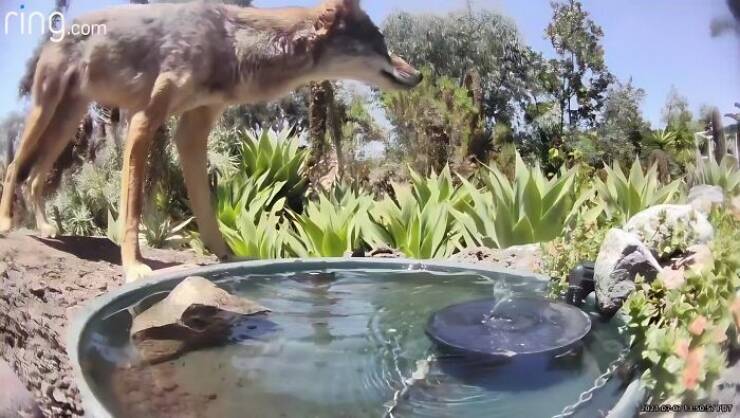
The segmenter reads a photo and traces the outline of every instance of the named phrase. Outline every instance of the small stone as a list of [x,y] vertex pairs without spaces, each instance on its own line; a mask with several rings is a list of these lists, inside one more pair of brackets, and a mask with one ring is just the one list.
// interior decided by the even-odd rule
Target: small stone
[[52,398],[56,401],[60,403],[63,403],[67,401],[67,397],[65,393],[59,388],[54,388],[52,392]]
[[180,386],[176,383],[172,382],[172,383],[164,385],[162,388],[163,391],[167,392],[171,392],[177,389]]

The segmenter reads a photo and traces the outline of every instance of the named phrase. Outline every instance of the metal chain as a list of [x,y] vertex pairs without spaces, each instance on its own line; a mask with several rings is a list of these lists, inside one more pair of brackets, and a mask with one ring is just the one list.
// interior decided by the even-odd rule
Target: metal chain
[[435,361],[436,357],[432,354],[430,354],[424,359],[416,361],[416,368],[410,377],[406,378],[399,374],[401,378],[401,388],[395,391],[391,400],[385,403],[386,410],[382,418],[395,418],[394,412],[405,397],[412,386],[417,382],[426,379],[430,369],[430,363]]
[[[593,386],[580,394],[576,402],[563,408],[562,412],[551,418],[563,418],[571,416],[575,413],[578,408],[587,403],[593,398],[594,392],[604,387],[614,374],[624,363],[629,353],[629,349],[623,349],[617,358],[610,363],[604,372],[595,379]],[[401,380],[402,387],[394,392],[392,399],[386,403],[386,410],[382,418],[395,418],[394,413],[401,401],[415,383],[426,378],[430,369],[430,364],[437,359],[432,353],[424,359],[416,362],[417,367],[410,377]]]
[[624,349],[616,359],[612,361],[604,372],[596,378],[592,387],[580,394],[576,402],[563,408],[561,413],[553,416],[552,418],[564,418],[573,415],[579,407],[589,402],[593,397],[594,392],[604,387],[609,380],[620,366],[624,363],[629,353],[629,349]]

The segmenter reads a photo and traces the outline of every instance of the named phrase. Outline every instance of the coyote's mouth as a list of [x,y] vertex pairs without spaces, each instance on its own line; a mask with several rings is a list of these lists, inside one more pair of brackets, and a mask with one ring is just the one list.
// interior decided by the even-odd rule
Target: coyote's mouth
[[420,73],[416,74],[410,74],[406,72],[395,69],[393,71],[381,70],[381,74],[390,81],[394,84],[404,88],[412,88],[416,86],[420,83],[422,79],[422,75]]
[[402,88],[412,88],[416,86],[421,82],[423,77],[421,73],[407,63],[401,58],[392,54],[389,56],[390,60],[390,68],[388,68],[381,70],[382,75],[394,84]]

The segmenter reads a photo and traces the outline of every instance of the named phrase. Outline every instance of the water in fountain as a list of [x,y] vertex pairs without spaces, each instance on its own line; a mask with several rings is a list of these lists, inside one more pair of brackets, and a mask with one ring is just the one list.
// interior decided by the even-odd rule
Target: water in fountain
[[486,324],[493,319],[497,317],[497,313],[498,313],[501,305],[509,301],[512,296],[512,292],[506,281],[495,281],[492,287],[493,293],[493,298],[494,302],[490,310],[481,320],[481,324]]

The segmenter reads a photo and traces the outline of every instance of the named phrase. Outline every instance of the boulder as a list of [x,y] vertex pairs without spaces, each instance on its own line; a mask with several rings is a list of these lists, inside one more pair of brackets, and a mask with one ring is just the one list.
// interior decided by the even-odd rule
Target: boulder
[[543,273],[543,252],[540,244],[529,244],[525,245],[514,246],[503,249],[493,249],[485,247],[477,247],[467,248],[452,256],[451,260],[464,263],[471,263],[486,264],[521,271],[539,273]]
[[641,242],[639,237],[634,234],[615,228],[608,232],[602,244],[595,263],[594,274],[596,298],[599,311],[605,316],[610,317],[618,310],[629,295],[635,288],[634,279],[638,273],[651,281],[662,268],[649,249]]
[[714,230],[706,216],[689,205],[662,204],[654,206],[636,214],[627,222],[624,228],[627,232],[634,234],[653,250],[658,250],[659,243],[668,241],[673,233],[680,228],[684,228],[688,234],[687,246],[702,244],[706,244],[714,238]]
[[703,214],[708,215],[713,208],[720,206],[724,203],[724,193],[721,187],[708,185],[698,185],[691,188],[689,192],[688,199],[689,204],[695,209]]
[[176,358],[189,351],[205,347],[224,343],[231,333],[231,328],[241,319],[247,316],[268,312],[268,309],[254,302],[230,294],[205,278],[193,276],[185,279],[179,284],[162,300],[135,317],[130,331],[132,340],[139,352],[142,361],[149,363],[156,363]]

